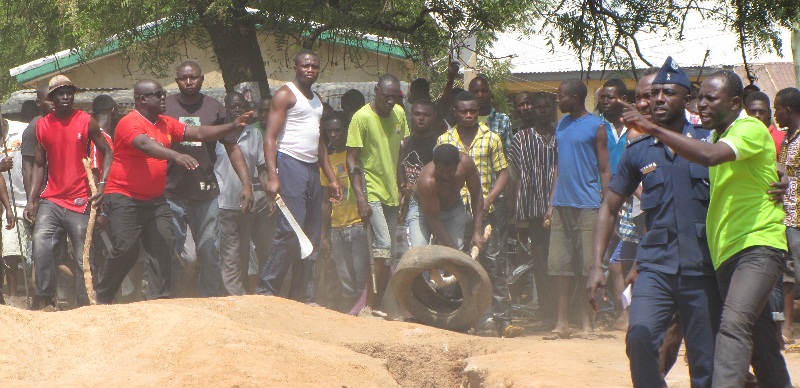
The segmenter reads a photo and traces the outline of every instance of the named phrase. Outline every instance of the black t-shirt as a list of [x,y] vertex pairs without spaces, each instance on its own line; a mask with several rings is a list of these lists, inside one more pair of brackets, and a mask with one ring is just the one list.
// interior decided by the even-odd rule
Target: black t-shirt
[[[201,200],[216,198],[219,194],[219,189],[214,171],[214,165],[216,161],[216,153],[217,141],[201,143],[202,142],[184,141],[173,143],[171,148],[180,153],[190,155],[198,161],[199,166],[193,171],[172,163],[168,166],[166,185],[164,194],[166,198]],[[226,123],[226,110],[222,104],[213,98],[205,95],[199,103],[191,105],[181,104],[177,94],[166,97],[166,115],[177,119],[188,126],[217,125]]]
[[39,116],[31,121],[24,131],[21,138],[22,143],[21,146],[21,155],[26,156],[35,157],[36,140],[35,131],[36,124],[41,117]]
[[439,137],[434,134],[425,138],[418,138],[411,136],[406,139],[401,154],[401,160],[403,171],[405,172],[407,181],[413,187],[415,186],[420,173],[423,167],[427,164],[432,161],[433,155],[433,151]]

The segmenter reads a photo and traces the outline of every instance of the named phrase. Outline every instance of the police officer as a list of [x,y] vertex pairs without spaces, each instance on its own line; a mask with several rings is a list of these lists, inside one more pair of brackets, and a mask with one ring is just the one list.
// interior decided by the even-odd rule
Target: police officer
[[[682,318],[691,378],[693,387],[710,387],[713,370],[715,337],[719,328],[722,304],[705,235],[706,216],[709,200],[708,169],[685,159],[652,137],[646,135],[632,140],[623,154],[598,214],[595,230],[592,260],[587,286],[590,302],[594,304],[595,290],[606,287],[602,261],[614,224],[615,217],[624,201],[642,183],[641,207],[646,213],[645,223],[647,230],[638,247],[637,258],[639,275],[633,289],[633,298],[630,308],[630,322],[626,341],[633,383],[637,387],[667,386],[659,370],[659,348],[675,311],[679,312]],[[684,107],[689,98],[690,82],[684,71],[669,57],[653,80],[650,107],[654,122],[669,130],[697,139],[706,139],[710,132],[686,122]]]

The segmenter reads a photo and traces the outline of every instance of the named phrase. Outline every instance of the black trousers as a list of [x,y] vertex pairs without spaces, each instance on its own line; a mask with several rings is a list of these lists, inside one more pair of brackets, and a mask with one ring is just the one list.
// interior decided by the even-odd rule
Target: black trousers
[[142,239],[142,246],[148,254],[147,271],[149,275],[149,299],[166,298],[170,296],[171,260],[174,249],[175,234],[171,211],[165,199],[161,197],[145,201],[137,200],[121,194],[109,194],[104,197],[104,205],[109,218],[109,231],[112,247],[102,269],[96,290],[98,303],[105,304],[111,303],[124,278],[135,264],[139,256],[139,240]]

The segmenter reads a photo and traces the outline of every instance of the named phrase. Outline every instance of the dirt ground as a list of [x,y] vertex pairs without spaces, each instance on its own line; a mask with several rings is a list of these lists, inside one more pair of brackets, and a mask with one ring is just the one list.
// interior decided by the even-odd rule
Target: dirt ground
[[[534,332],[523,338],[510,339],[488,338],[450,332],[416,324],[357,318],[275,297],[246,296],[208,299],[179,299],[109,306],[94,306],[59,312],[33,312],[0,305],[0,386],[226,386],[435,387],[481,386],[496,387],[630,387],[628,364],[624,349],[624,334],[597,340],[574,339],[549,341],[541,340],[543,332]],[[671,387],[689,387],[687,368],[681,357],[667,380]],[[786,358],[795,381],[800,382],[800,353],[787,353]]]

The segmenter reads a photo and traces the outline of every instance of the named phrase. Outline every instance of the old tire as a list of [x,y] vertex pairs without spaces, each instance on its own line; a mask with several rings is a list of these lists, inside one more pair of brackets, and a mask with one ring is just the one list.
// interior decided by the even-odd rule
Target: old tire
[[[479,263],[463,252],[445,246],[421,246],[409,250],[402,257],[392,278],[391,284],[399,305],[406,310],[419,322],[435,327],[457,331],[464,331],[472,327],[487,310],[491,302],[492,290],[488,275]],[[442,269],[455,276],[463,295],[462,299],[455,300],[446,298],[435,291],[423,277],[423,273],[433,269]]]

